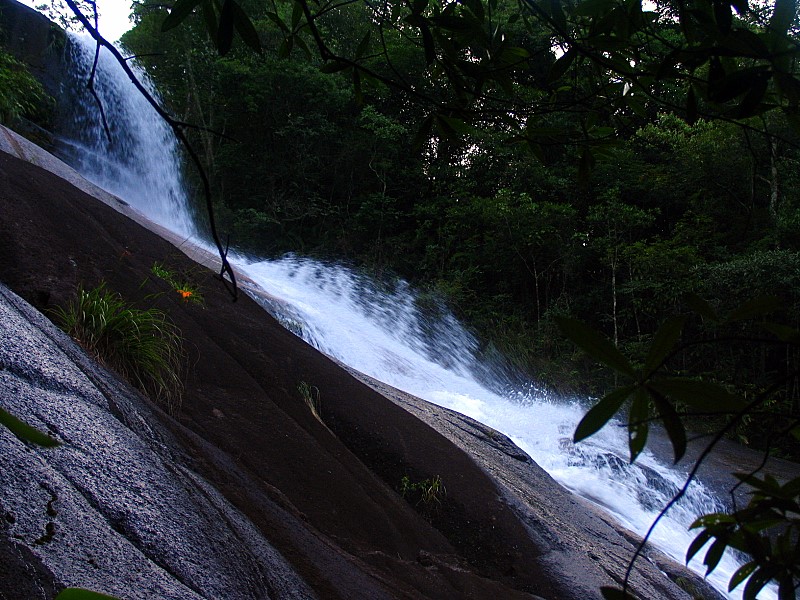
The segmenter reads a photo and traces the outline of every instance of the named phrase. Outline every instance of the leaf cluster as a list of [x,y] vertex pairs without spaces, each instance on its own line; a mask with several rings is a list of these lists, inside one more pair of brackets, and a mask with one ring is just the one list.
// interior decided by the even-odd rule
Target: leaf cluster
[[[767,404],[778,386],[766,390],[749,401],[717,383],[670,372],[669,361],[680,349],[682,336],[688,317],[679,316],[666,320],[655,334],[643,363],[636,364],[618,350],[611,340],[581,322],[563,317],[557,319],[562,332],[588,355],[617,373],[624,383],[602,397],[586,414],[576,428],[573,439],[577,442],[593,435],[626,406],[628,414],[627,428],[631,462],[635,460],[645,447],[651,422],[657,421],[662,424],[672,444],[676,463],[685,454],[687,443],[687,416],[712,414],[727,415],[729,420],[697,461],[690,477],[690,481],[704,457],[735,423]],[[742,482],[753,489],[753,498],[748,506],[731,514],[716,513],[700,517],[691,527],[702,529],[687,551],[687,563],[712,539],[704,560],[708,574],[716,568],[725,550],[731,548],[745,553],[750,559],[731,578],[729,585],[731,591],[747,579],[744,598],[751,599],[770,581],[778,581],[781,598],[794,598],[794,591],[800,578],[800,478],[781,484],[768,474],[761,478],[750,474],[738,476]],[[800,330],[765,319],[781,306],[777,298],[764,296],[751,299],[722,316],[698,296],[686,299],[698,317],[722,324],[757,320],[765,336],[764,343],[800,344]],[[800,437],[800,421],[793,418],[782,433]],[[624,591],[609,589],[604,591],[606,598],[627,597]],[[695,343],[716,344],[719,340],[684,342],[683,346]]]
[[736,474],[741,482],[752,489],[752,497],[748,505],[729,514],[717,513],[702,516],[693,523],[691,528],[701,530],[686,552],[688,562],[710,542],[703,561],[709,574],[716,568],[725,550],[732,549],[737,550],[751,557],[731,577],[729,584],[730,592],[746,581],[743,591],[743,599],[754,600],[762,589],[772,580],[778,583],[778,596],[782,600],[795,598],[795,592],[800,575],[800,477],[782,484],[767,473],[761,477],[753,474]]
[[6,52],[0,49],[0,123],[10,124],[19,117],[25,117],[32,118],[47,112],[53,101],[45,91],[39,81],[31,75],[25,64],[21,63]]

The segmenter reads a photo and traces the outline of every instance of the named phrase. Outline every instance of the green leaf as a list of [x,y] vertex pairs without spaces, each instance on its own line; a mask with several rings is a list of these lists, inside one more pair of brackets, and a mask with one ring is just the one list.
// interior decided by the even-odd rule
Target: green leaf
[[371,37],[371,30],[368,29],[365,35],[361,41],[356,51],[355,58],[357,59],[362,57],[366,52],[369,48],[369,45]]
[[221,56],[225,56],[229,51],[232,45],[234,33],[234,17],[235,11],[234,7],[235,3],[234,0],[225,0],[223,4],[219,20],[217,36],[216,38],[218,51]]
[[171,30],[177,26],[200,4],[201,0],[177,0],[169,14],[162,23],[161,31],[164,32]]
[[689,546],[686,553],[686,563],[688,564],[694,557],[704,546],[711,538],[711,533],[705,529],[699,533]]
[[722,524],[729,525],[735,524],[736,522],[735,518],[730,515],[723,513],[709,513],[698,518],[690,525],[689,529],[694,529],[700,527],[709,528],[716,527]]
[[772,35],[778,37],[785,36],[795,17],[796,13],[796,0],[776,0],[774,10],[769,25],[769,30]]
[[613,9],[616,4],[615,0],[585,0],[576,5],[572,13],[579,16],[595,17],[599,18]]
[[647,421],[650,415],[649,408],[649,399],[644,389],[637,387],[631,406],[629,413],[628,436],[629,440],[630,462],[634,462],[646,445],[649,429]]
[[772,578],[774,569],[758,568],[752,574],[745,587],[743,595],[744,600],[756,600],[758,594],[767,584]]
[[303,15],[303,7],[300,1],[296,0],[293,5],[291,23],[292,21],[292,29],[296,30],[299,23]]
[[545,0],[544,4],[549,4],[549,12],[553,21],[560,33],[566,32],[567,28],[566,16],[563,10],[561,0],[549,0],[549,3]]
[[217,31],[217,18],[213,0],[204,0],[202,3],[202,9],[203,17],[208,33],[216,45],[215,39]]
[[635,596],[631,594],[620,589],[607,586],[602,586],[601,591],[602,597],[606,600],[635,600]]
[[616,414],[623,404],[635,390],[635,386],[627,386],[613,391],[606,395],[594,406],[589,410],[579,423],[576,428],[573,438],[573,442],[578,442],[592,435],[600,429]]
[[456,137],[464,135],[469,135],[474,133],[474,129],[462,119],[442,115],[438,115],[437,118],[438,124],[441,130],[442,125],[450,132],[452,136]]
[[713,322],[719,321],[720,319],[716,312],[709,302],[694,293],[686,294],[685,300],[689,307],[697,314]]
[[765,323],[763,327],[778,337],[781,341],[793,343],[800,343],[800,330],[782,324],[774,323]]
[[658,330],[655,335],[647,356],[644,369],[647,376],[657,369],[665,358],[674,347],[680,337],[686,321],[686,317],[671,317],[664,322]]
[[354,68],[352,75],[353,81],[354,99],[357,105],[363,105],[364,101],[361,83],[361,79],[359,70]]
[[24,441],[28,441],[37,445],[45,447],[55,447],[60,445],[60,442],[32,427],[6,411],[0,407],[0,423],[9,429],[15,436]]
[[707,576],[712,573],[718,565],[727,547],[725,539],[717,538],[708,550],[704,559],[704,563],[707,567],[706,577]]
[[425,59],[427,65],[431,65],[435,61],[436,57],[434,38],[426,22],[424,20],[419,27],[422,36]]
[[234,23],[237,31],[247,46],[257,52],[261,52],[262,48],[260,38],[257,31],[249,17],[237,2],[234,6]]
[[731,6],[733,6],[739,15],[744,15],[749,9],[748,0],[731,0]]
[[281,18],[276,12],[267,12],[266,14],[268,18],[274,22],[284,33],[289,33],[289,29],[288,27]]
[[686,103],[686,119],[689,124],[693,124],[697,121],[698,115],[698,107],[695,89],[694,86],[690,85],[687,92]]
[[685,453],[687,441],[685,428],[674,407],[662,394],[650,388],[650,393],[655,405],[656,410],[664,426],[668,436],[672,444],[674,453],[674,462],[676,463],[682,458]]
[[588,185],[590,175],[595,165],[596,161],[595,157],[589,147],[585,146],[581,149],[581,153],[578,168],[578,178],[580,185],[584,187]]
[[635,374],[634,369],[628,360],[614,345],[612,341],[601,333],[576,320],[564,317],[556,317],[556,321],[559,328],[566,337],[594,359],[617,371],[633,378]]
[[434,120],[434,115],[430,114],[421,123],[412,141],[412,148],[415,150],[419,150],[429,141],[430,135]]
[[54,600],[116,600],[115,596],[111,596],[101,593],[79,588],[65,588],[56,596]]
[[763,295],[754,298],[744,303],[729,313],[726,320],[730,322],[750,319],[767,315],[775,311],[781,307],[781,300],[774,296]]
[[417,14],[421,14],[427,7],[429,3],[429,0],[413,0],[412,8],[412,12]]
[[342,61],[337,61],[333,60],[324,64],[319,68],[320,72],[329,74],[338,72],[342,71],[351,67],[351,65],[346,62]]
[[719,385],[711,382],[682,378],[666,378],[653,381],[648,385],[655,390],[673,399],[681,402],[703,413],[729,413],[739,411],[745,406],[745,402],[737,396],[729,392]]

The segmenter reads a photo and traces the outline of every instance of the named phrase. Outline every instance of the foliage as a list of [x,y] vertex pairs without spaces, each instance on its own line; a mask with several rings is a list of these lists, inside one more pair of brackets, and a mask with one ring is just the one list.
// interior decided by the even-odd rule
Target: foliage
[[320,390],[315,386],[311,385],[305,381],[301,381],[297,386],[298,392],[314,418],[322,423],[321,412]]
[[55,313],[63,329],[97,357],[100,361],[114,369],[134,385],[165,406],[170,414],[176,414],[180,409],[183,387],[181,374],[183,359],[182,339],[179,331],[167,318],[164,313],[154,308],[143,310],[131,306],[118,295],[108,290],[104,283],[88,291],[79,286],[77,299],[64,308],[57,309]]
[[687,562],[710,541],[714,540],[707,550],[704,561],[709,573],[714,570],[726,548],[734,548],[753,558],[744,564],[732,575],[729,586],[730,592],[747,580],[742,596],[746,600],[754,600],[765,585],[774,579],[779,585],[779,596],[781,600],[795,598],[795,591],[800,575],[800,559],[796,542],[800,527],[800,478],[793,479],[782,485],[768,474],[761,477],[751,474],[738,474],[740,480],[754,490],[748,506],[734,511],[730,514],[718,513],[705,515],[692,524],[692,528],[702,529],[687,551]]
[[37,79],[30,74],[25,64],[18,61],[0,48],[0,123],[10,124],[20,117],[34,117],[46,111],[48,104],[52,102]]
[[[52,21],[56,23],[66,30],[76,29],[79,28],[79,19],[68,7],[64,0],[50,0],[36,5],[36,9],[46,15]],[[94,12],[97,8],[94,0],[75,0],[76,5],[88,16],[94,19]]]
[[115,597],[100,593],[80,588],[65,588],[56,596],[55,600],[115,600]]
[[448,493],[439,475],[416,482],[414,482],[406,475],[401,479],[400,486],[400,495],[419,506],[421,505],[425,511],[433,511],[437,510]]
[[[800,449],[792,435],[771,435],[797,417],[800,398],[796,333],[800,308],[796,272],[800,202],[798,135],[797,20],[791,0],[765,4],[701,0],[689,3],[586,0],[575,2],[476,0],[371,3],[276,0],[266,5],[246,1],[177,0],[171,7],[137,4],[137,27],[124,41],[144,59],[176,113],[227,136],[215,137],[206,130],[193,132],[217,196],[247,249],[268,254],[290,251],[321,254],[363,263],[379,273],[394,270],[452,301],[461,315],[482,332],[485,354],[511,347],[536,377],[564,379],[602,397],[580,425],[576,437],[589,436],[617,413],[627,411],[631,457],[644,449],[651,420],[664,422],[678,457],[684,452],[687,427],[701,427],[798,458]],[[564,334],[609,368],[603,370],[573,351]],[[760,295],[777,296],[778,301],[747,301]]]
[[201,292],[199,288],[185,277],[181,278],[173,271],[167,268],[162,263],[154,263],[150,270],[152,274],[168,283],[173,290],[179,295],[184,303],[191,303],[201,305],[205,303]]
[[0,408],[0,423],[8,429],[17,437],[24,441],[28,441],[39,446],[48,447],[55,447],[60,445],[60,442],[22,421],[4,409]]
[[[561,317],[559,324],[566,335],[590,356],[616,372],[621,379],[621,385],[604,396],[588,411],[576,428],[574,438],[576,442],[589,437],[609,422],[623,407],[627,407],[630,459],[634,462],[645,447],[651,422],[658,421],[663,425],[672,444],[676,462],[685,454],[688,430],[693,415],[726,415],[726,421],[697,460],[683,488],[662,511],[662,515],[683,495],[702,461],[726,432],[731,431],[741,420],[770,406],[781,393],[783,384],[796,378],[797,370],[772,377],[771,385],[748,396],[729,384],[689,377],[689,373],[675,371],[671,364],[682,348],[680,343],[688,322],[688,316],[677,316],[664,322],[654,336],[643,362],[635,362],[618,350],[611,340],[578,321]],[[730,514],[711,514],[700,517],[691,527],[702,529],[687,552],[687,562],[710,541],[704,560],[708,573],[713,572],[727,547],[739,550],[751,558],[730,578],[731,591],[746,580],[744,597],[751,600],[772,579],[779,583],[779,598],[793,598],[800,578],[799,556],[796,544],[800,501],[800,478],[782,485],[769,475],[760,478],[754,473],[736,475],[754,490],[749,505]],[[752,325],[758,335],[751,342],[797,350],[800,345],[800,330],[775,320],[766,320],[781,306],[776,297],[757,297],[743,303],[722,316],[707,303],[695,296],[688,299],[697,316],[724,325]],[[772,437],[791,436],[800,439],[800,414],[796,410],[781,416],[782,428],[772,431]],[[717,340],[685,339],[683,348],[694,345],[714,346]]]

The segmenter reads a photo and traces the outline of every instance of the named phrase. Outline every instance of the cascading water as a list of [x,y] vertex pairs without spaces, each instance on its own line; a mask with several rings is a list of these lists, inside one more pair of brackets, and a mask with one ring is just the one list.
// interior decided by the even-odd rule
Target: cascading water
[[[404,285],[390,294],[345,267],[324,265],[312,260],[287,257],[278,261],[256,261],[240,264],[240,268],[279,301],[265,307],[289,328],[323,352],[364,373],[404,391],[467,415],[506,434],[559,482],[577,494],[603,507],[628,529],[644,535],[658,513],[684,483],[686,473],[669,467],[646,450],[633,465],[628,464],[626,431],[611,424],[587,440],[573,445],[572,435],[586,408],[579,403],[556,399],[530,385],[523,388],[509,382],[486,380],[490,369],[476,368],[475,340],[450,316],[431,324],[417,309],[415,295]],[[692,484],[687,494],[671,510],[651,535],[652,543],[681,563],[694,536],[687,528],[698,515],[721,510],[722,506],[699,481]],[[723,593],[738,563],[727,555],[708,580]],[[705,569],[696,558],[689,567],[703,574]],[[775,597],[771,590],[765,590],[759,598]],[[433,342],[427,334],[433,327],[437,332]]]
[[[579,445],[571,443],[572,433],[586,408],[578,403],[551,398],[532,385],[520,386],[517,382],[498,380],[496,371],[481,365],[475,354],[476,341],[444,310],[434,319],[423,317],[414,294],[403,283],[390,292],[347,269],[304,259],[288,258],[276,261],[238,260],[234,264],[278,300],[265,307],[315,347],[359,371],[408,392],[467,415],[505,433],[565,487],[605,508],[625,527],[644,535],[658,512],[683,483],[685,474],[668,466],[646,451],[633,466],[627,463],[627,442],[623,429],[610,425]],[[101,56],[96,88],[106,107],[114,141],[109,148],[93,99],[84,97],[75,113],[75,138],[65,144],[74,164],[86,177],[123,198],[158,223],[186,236],[195,232],[183,188],[176,145],[168,129],[142,100],[109,56]],[[686,528],[697,515],[720,510],[720,505],[698,481],[653,532],[652,542],[681,563],[692,537]],[[93,56],[93,44],[78,40],[73,51],[75,85],[85,84]],[[723,593],[737,563],[727,555],[709,579]],[[776,598],[774,590],[763,590],[761,598]],[[703,574],[703,568],[696,559],[691,566]]]
[[[105,135],[99,104],[87,88],[95,53],[95,41],[87,35],[71,35],[65,56],[68,71],[73,75],[72,84],[64,89],[60,102],[64,131],[58,142],[58,152],[64,160],[95,184],[120,197],[146,216],[181,235],[188,236],[194,234],[196,230],[185,191],[177,142],[170,128],[137,90],[109,52],[101,49],[98,62],[98,72],[94,87],[106,117],[110,136]],[[158,99],[157,92],[143,70],[133,62],[129,65],[147,90]]]

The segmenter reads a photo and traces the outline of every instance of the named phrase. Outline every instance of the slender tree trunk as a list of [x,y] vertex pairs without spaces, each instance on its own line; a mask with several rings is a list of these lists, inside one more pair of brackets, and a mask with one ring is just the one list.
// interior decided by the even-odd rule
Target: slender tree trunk
[[779,182],[777,160],[777,142],[774,138],[770,140],[770,193],[769,212],[774,224],[777,224],[780,198]]
[[612,285],[612,310],[613,332],[614,345],[618,347],[618,328],[617,305],[618,298],[617,297],[617,264],[616,251],[614,251],[614,255],[612,259],[611,269],[612,273],[612,277],[611,281]]
[[540,327],[541,313],[540,307],[539,286],[539,275],[535,260],[534,259],[533,267],[534,281],[535,285],[536,305],[536,310],[537,328]]

